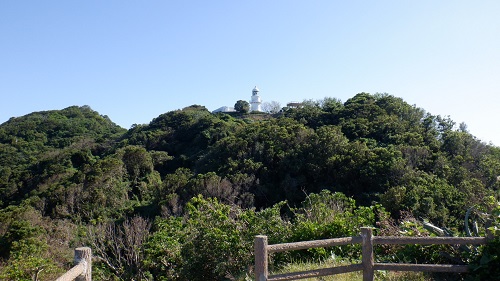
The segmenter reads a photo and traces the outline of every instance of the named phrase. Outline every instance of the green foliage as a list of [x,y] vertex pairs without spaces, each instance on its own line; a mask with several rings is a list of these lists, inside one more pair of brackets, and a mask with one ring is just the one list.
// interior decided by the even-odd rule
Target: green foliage
[[230,277],[235,277],[244,270],[250,260],[251,254],[248,250],[248,241],[244,241],[241,233],[247,227],[243,221],[239,219],[241,210],[231,210],[230,206],[221,204],[214,200],[205,200],[199,196],[191,200],[187,206],[188,212],[188,225],[193,228],[190,236],[181,250],[181,255],[184,261],[184,265],[180,275],[186,280],[221,280]]
[[[480,224],[481,228],[486,227],[487,233],[480,231],[480,235],[486,235],[491,234],[490,239],[486,245],[482,246],[469,254],[470,262],[469,261],[470,271],[466,280],[500,280],[500,271],[498,265],[500,261],[500,203],[492,197],[487,198],[489,205],[485,208],[480,209],[475,212],[481,216],[479,217],[475,217],[472,225]],[[481,222],[481,217],[486,217],[486,220]],[[470,212],[466,218],[467,219],[475,216],[469,216]],[[466,223],[470,223],[467,220]]]
[[58,111],[37,112],[18,118],[13,118],[0,126],[0,150],[6,153],[0,153],[0,170],[4,178],[0,182],[0,197],[5,199],[4,207],[9,202],[19,201],[28,193],[35,190],[47,180],[51,186],[52,182],[61,177],[71,177],[73,173],[72,169],[83,169],[86,162],[94,160],[94,153],[98,153],[109,146],[110,143],[126,131],[113,123],[106,117],[101,116],[87,106],[79,107],[74,106]]
[[[58,254],[56,249],[51,251],[47,242],[46,235],[46,226],[38,212],[27,206],[20,207],[12,206],[0,211],[0,220],[3,224],[0,228],[0,256],[5,262],[4,266],[0,267],[0,279],[5,280],[47,280],[54,279],[54,274],[60,273],[61,271],[51,253]],[[54,234],[57,235],[58,231],[54,228]]]
[[[128,132],[86,106],[34,113],[10,120],[0,125],[0,259],[2,274],[7,266],[21,268],[23,251],[31,244],[39,248],[42,257],[53,256],[53,262],[59,265],[70,261],[71,247],[83,242],[84,231],[74,238],[75,229],[86,229],[110,223],[122,232],[129,218],[140,217],[147,221],[157,218],[144,247],[144,263],[120,263],[131,270],[114,270],[104,263],[97,263],[96,272],[103,278],[140,276],[149,278],[149,274],[168,280],[196,278],[238,278],[251,262],[252,235],[267,234],[271,243],[355,235],[362,225],[374,225],[379,218],[388,216],[378,204],[382,205],[396,221],[402,218],[401,211],[451,229],[458,233],[463,231],[463,214],[471,208],[483,213],[491,212],[491,197],[500,195],[500,148],[482,143],[468,132],[464,123],[456,130],[452,119],[428,113],[391,95],[360,93],[344,102],[334,98],[304,101],[301,108],[289,108],[273,115],[212,114],[203,106],[195,105],[162,114],[148,124],[132,126]],[[319,249],[305,253],[272,255],[273,266],[278,266],[293,259],[324,258],[330,255],[355,257],[360,249],[345,247],[337,250]],[[403,256],[394,255],[403,260],[415,253],[424,259],[434,260],[437,249],[409,248]],[[204,250],[198,257],[198,249]]]
[[170,217],[165,219],[157,219],[154,225],[152,234],[148,239],[145,245],[145,257],[144,264],[149,268],[150,272],[153,276],[157,276],[157,280],[178,280],[180,277],[179,270],[182,266],[181,246],[186,242],[188,234],[187,227],[182,218],[176,217]]
[[[255,235],[266,234],[270,244],[358,235],[360,226],[375,225],[375,208],[367,207],[357,207],[354,200],[342,194],[324,191],[319,194],[311,194],[302,206],[293,210],[293,219],[285,220],[281,214],[286,203],[282,202],[258,212],[251,209],[245,210],[233,205],[222,204],[216,199],[206,199],[200,196],[192,198],[186,206],[186,214],[185,218],[171,217],[156,220],[153,233],[146,244],[146,256],[145,261],[154,276],[160,276],[158,280],[217,280],[239,278],[253,262],[253,242]],[[278,267],[293,260],[310,258],[323,259],[335,255],[346,258],[355,258],[359,256],[359,246],[345,246],[334,250],[318,249],[296,254],[287,253],[272,255],[272,265]]]
[[472,280],[476,281],[483,280],[500,280],[500,269],[498,265],[500,262],[500,240],[498,236],[494,240],[489,242],[482,250],[481,255],[478,255],[477,259],[472,263],[470,269],[470,273],[467,280]]
[[250,105],[247,101],[241,100],[239,100],[235,103],[234,108],[235,110],[240,113],[248,113],[250,109]]
[[151,272],[161,280],[225,280],[239,277],[253,261],[253,237],[258,234],[265,233],[269,235],[271,241],[281,241],[287,234],[290,225],[280,217],[280,210],[283,204],[279,204],[271,208],[258,212],[251,210],[244,210],[235,206],[226,205],[219,202],[215,199],[208,199],[198,196],[191,199],[187,205],[187,213],[185,219],[172,217],[156,220],[154,228],[154,232],[149,238],[146,248],[146,264],[151,267]]
[[53,261],[44,257],[48,246],[43,242],[34,238],[29,238],[27,239],[18,240],[13,242],[11,250],[12,254],[8,260],[6,266],[0,269],[0,279],[5,280],[27,281],[38,280],[45,280],[51,277],[54,278],[54,273],[59,273],[61,272]]
[[439,225],[456,226],[462,227],[461,222],[467,208],[471,206],[480,206],[484,207],[488,205],[487,194],[489,193],[482,185],[477,182],[469,180],[464,180],[459,187],[450,185],[446,181],[435,176],[420,172],[418,177],[413,177],[403,185],[390,187],[381,197],[382,204],[394,215],[402,210],[411,210],[415,217],[427,219]]
[[[302,204],[300,208],[294,210],[295,217],[290,241],[303,241],[355,236],[359,233],[361,226],[375,226],[376,209],[381,207],[365,207],[361,206],[357,207],[354,199],[346,197],[343,193],[332,193],[324,189],[320,194],[310,194]],[[293,256],[297,259],[311,256],[318,260],[324,259],[333,256],[339,256],[345,258],[359,258],[361,251],[360,245],[351,246],[334,247],[331,249],[309,249],[306,254],[302,253],[297,253]]]

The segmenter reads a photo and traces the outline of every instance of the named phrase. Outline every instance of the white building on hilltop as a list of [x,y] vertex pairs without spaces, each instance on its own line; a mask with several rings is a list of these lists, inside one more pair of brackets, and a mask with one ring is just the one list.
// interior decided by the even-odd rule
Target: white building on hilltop
[[[259,90],[256,85],[252,91],[252,94],[250,102],[250,111],[262,112],[260,111],[262,111],[261,107],[262,101],[259,95]],[[211,112],[214,113],[219,113],[217,112],[227,113],[236,112],[235,108],[233,107],[227,106],[223,106]]]
[[222,107],[221,107],[213,111],[212,112],[212,113],[225,112],[235,112],[237,111],[233,108],[235,107],[224,106]]
[[261,106],[262,102],[259,95],[259,90],[256,85],[252,91],[252,94],[250,103],[251,107],[250,106],[250,111],[261,111]]

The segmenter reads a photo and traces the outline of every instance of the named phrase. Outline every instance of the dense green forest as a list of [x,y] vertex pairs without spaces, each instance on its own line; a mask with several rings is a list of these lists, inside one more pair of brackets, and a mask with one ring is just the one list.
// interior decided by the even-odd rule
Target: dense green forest
[[[253,236],[260,234],[268,235],[270,244],[357,235],[361,226],[373,226],[381,235],[437,235],[422,226],[424,220],[459,236],[470,234],[464,227],[464,218],[467,211],[476,235],[484,235],[485,227],[497,227],[500,163],[500,148],[482,142],[468,132],[465,124],[455,124],[450,118],[431,114],[392,95],[360,93],[344,102],[333,98],[304,102],[300,108],[284,108],[278,113],[211,113],[203,106],[195,105],[162,114],[148,124],[134,125],[128,130],[120,127],[87,106],[32,113],[0,124],[0,280],[51,280],[71,266],[73,248],[90,245],[96,257],[93,270],[95,280],[244,280],[252,276],[253,252]],[[409,246],[378,249],[380,258],[389,261],[472,263],[481,260],[473,275],[459,278],[481,278],[481,268],[491,270],[491,264],[498,264],[498,251],[476,247],[461,251],[454,248]],[[360,249],[354,245],[332,249],[319,249],[272,256],[272,266],[276,268],[293,261],[331,258],[358,259]]]

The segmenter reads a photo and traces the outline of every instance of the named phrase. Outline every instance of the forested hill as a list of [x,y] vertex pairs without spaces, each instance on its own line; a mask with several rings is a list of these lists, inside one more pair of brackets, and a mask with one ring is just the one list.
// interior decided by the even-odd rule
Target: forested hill
[[[78,170],[85,172],[81,169],[86,164],[90,164],[91,159],[104,156],[108,150],[115,150],[116,140],[127,131],[113,123],[108,117],[100,115],[87,106],[79,107],[73,106],[62,110],[56,110],[32,113],[22,117],[14,118],[0,125],[0,206],[5,207],[14,203],[19,204],[21,199],[26,199],[39,192],[47,181],[53,181]],[[55,185],[66,184],[56,180]]]
[[[278,114],[212,114],[205,107],[196,105],[162,114],[146,125],[135,125],[128,131],[86,106],[34,113],[7,121],[0,126],[0,264],[4,264],[3,276],[22,247],[17,242],[26,240],[26,246],[46,257],[50,255],[54,269],[62,265],[70,248],[90,237],[86,227],[109,221],[122,222],[134,217],[151,222],[156,217],[180,218],[186,215],[186,206],[200,194],[205,198],[217,198],[217,202],[245,210],[265,210],[286,199],[290,207],[299,206],[308,195],[322,191],[341,192],[367,207],[381,204],[396,220],[402,210],[410,211],[414,217],[427,219],[436,224],[460,229],[465,210],[473,206],[485,206],[491,195],[497,195],[499,184],[497,178],[500,174],[500,149],[483,143],[468,132],[464,124],[458,126],[449,118],[431,114],[392,95],[360,93],[343,103],[333,97],[318,101],[304,101],[302,108],[285,108]],[[115,276],[120,276],[119,272],[102,265]],[[161,224],[156,224],[150,235],[162,228]]]

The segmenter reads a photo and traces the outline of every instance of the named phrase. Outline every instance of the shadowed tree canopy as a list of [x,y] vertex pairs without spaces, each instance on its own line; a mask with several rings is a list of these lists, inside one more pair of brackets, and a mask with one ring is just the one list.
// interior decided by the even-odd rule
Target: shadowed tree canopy
[[248,113],[250,109],[250,104],[246,101],[242,100],[238,100],[235,104],[235,106],[234,107],[237,112],[242,113]]

